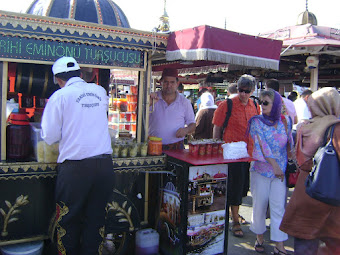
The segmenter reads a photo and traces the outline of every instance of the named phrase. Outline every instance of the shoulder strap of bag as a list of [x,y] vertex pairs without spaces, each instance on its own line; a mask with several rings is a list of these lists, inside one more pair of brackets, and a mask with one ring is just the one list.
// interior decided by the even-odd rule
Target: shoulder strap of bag
[[253,97],[252,100],[255,106],[257,114],[259,114],[257,106],[258,106],[257,100],[259,99],[257,97]]
[[[231,99],[229,98],[226,99],[227,103],[227,107],[228,107],[226,114],[226,117],[223,124],[222,130],[222,134],[223,134],[225,129],[227,126],[231,115],[232,107],[233,104]],[[222,137],[223,139],[223,136]]]
[[[326,131],[324,136],[324,140],[322,145],[319,147],[323,147],[326,146],[327,142],[328,141],[332,142],[333,136],[335,125],[334,123],[332,126],[328,127]],[[328,139],[329,136],[329,141]]]
[[296,161],[294,150],[292,152],[291,147],[291,145],[289,141],[289,137],[288,126],[287,120],[284,115],[281,115],[281,120],[283,123],[284,124],[287,137],[288,141],[286,146],[287,150],[287,152],[288,160],[292,159],[295,163]]

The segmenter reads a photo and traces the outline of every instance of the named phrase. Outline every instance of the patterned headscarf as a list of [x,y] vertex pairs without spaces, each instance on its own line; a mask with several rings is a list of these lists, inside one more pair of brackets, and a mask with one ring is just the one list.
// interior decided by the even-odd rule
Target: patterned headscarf
[[265,124],[269,126],[273,126],[277,124],[280,119],[281,119],[282,99],[279,93],[273,90],[272,90],[274,93],[274,98],[271,110],[270,115],[263,115],[265,114],[253,116],[249,121],[249,125],[252,121],[252,120],[256,118],[263,122]]
[[263,120],[261,117],[260,119],[263,123],[269,126],[273,126],[277,124],[281,117],[282,99],[279,93],[275,91],[274,92],[274,99],[270,114],[269,116],[267,115],[261,115],[263,116]]
[[277,124],[280,119],[281,119],[282,99],[279,93],[271,89],[267,89],[274,92],[274,97],[273,104],[271,110],[270,115],[266,115],[262,114],[263,115],[258,115],[254,116],[249,120],[248,125],[246,132],[246,136],[248,136],[250,131],[250,127],[253,120],[256,119],[260,120],[261,121],[265,124],[269,126],[273,126]]

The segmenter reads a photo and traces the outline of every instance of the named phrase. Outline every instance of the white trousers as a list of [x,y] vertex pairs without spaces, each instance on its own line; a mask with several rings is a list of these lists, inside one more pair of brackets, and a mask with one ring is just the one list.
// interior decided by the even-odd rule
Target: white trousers
[[256,172],[251,172],[250,174],[251,192],[253,200],[253,207],[252,220],[250,230],[256,234],[263,234],[266,230],[266,212],[269,200],[270,212],[270,240],[278,242],[284,241],[288,239],[288,235],[279,229],[285,210],[286,190],[285,179],[283,182],[277,178],[268,178],[263,176]]

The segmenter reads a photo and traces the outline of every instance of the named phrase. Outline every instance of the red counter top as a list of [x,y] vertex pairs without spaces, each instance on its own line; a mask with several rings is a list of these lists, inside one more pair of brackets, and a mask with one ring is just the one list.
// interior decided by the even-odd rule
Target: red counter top
[[201,165],[225,164],[237,162],[249,162],[254,160],[255,159],[249,158],[245,158],[234,160],[224,159],[222,154],[207,156],[193,156],[189,154],[189,150],[183,149],[185,150],[164,150],[163,152],[169,156],[180,160],[196,166]]

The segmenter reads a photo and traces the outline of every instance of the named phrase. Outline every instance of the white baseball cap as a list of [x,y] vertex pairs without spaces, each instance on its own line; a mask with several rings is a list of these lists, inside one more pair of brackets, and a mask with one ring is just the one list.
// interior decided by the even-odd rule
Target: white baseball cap
[[54,63],[52,67],[52,71],[54,75],[61,73],[64,73],[72,71],[80,70],[80,68],[78,64],[74,58],[72,57],[61,57]]

